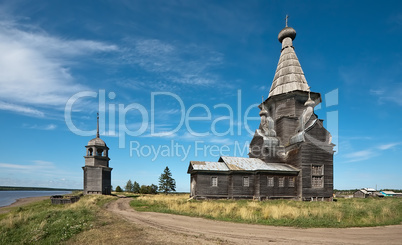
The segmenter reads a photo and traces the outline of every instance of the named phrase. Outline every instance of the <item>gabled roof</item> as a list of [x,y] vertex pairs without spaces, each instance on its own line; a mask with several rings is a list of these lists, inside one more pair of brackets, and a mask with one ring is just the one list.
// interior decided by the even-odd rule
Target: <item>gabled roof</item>
[[190,162],[188,173],[196,171],[216,171],[220,172],[239,171],[257,171],[280,172],[286,172],[290,174],[296,174],[300,170],[292,166],[284,163],[267,163],[257,158],[228,157],[222,155],[218,162],[191,161]]
[[365,194],[369,194],[369,192],[364,189],[361,189],[355,192],[361,192]]
[[392,191],[381,191],[382,194],[391,195],[395,195],[396,193]]
[[268,98],[269,97],[276,95],[288,93],[289,92],[298,90],[303,91],[310,91],[309,87],[300,64],[293,47],[292,42],[296,35],[296,31],[292,28],[286,27],[279,33],[278,39],[282,44],[282,48],[280,57],[275,74],[269,94]]
[[284,163],[267,163],[260,159],[256,158],[249,158],[235,157],[221,156],[221,157],[218,162],[223,162],[227,165],[230,170],[250,170],[255,171],[259,170],[276,171],[299,171],[299,170],[292,166]]
[[197,161],[190,161],[190,166],[192,166],[192,169],[195,170],[201,171],[206,170],[206,171],[210,170],[215,171],[228,171],[230,170],[224,162],[215,162]]

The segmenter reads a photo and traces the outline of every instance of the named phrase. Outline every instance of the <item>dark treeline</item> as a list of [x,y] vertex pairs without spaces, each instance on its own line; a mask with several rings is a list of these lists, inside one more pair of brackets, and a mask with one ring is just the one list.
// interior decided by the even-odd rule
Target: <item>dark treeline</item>
[[[140,194],[157,194],[158,190],[158,186],[154,185],[155,184],[147,185],[141,185],[137,182],[136,181],[132,182],[131,180],[128,180],[125,187],[124,187],[124,191],[127,192],[135,193]],[[117,186],[115,190],[117,192],[122,192],[123,190],[120,186]]]
[[[172,177],[172,175],[167,165],[163,172],[159,178],[159,188],[158,186],[153,184],[149,185],[141,185],[137,182],[135,181],[133,182],[130,180],[127,181],[124,191],[133,193],[142,194],[157,194],[159,189],[159,192],[164,193],[166,194],[171,192],[175,192],[176,184],[175,180]],[[117,192],[122,192],[123,190],[120,186],[117,186],[115,190]]]

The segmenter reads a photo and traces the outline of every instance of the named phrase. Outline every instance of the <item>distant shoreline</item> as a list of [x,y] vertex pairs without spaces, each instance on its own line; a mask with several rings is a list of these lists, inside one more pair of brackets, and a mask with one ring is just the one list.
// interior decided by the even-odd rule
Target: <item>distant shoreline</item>
[[0,186],[0,191],[38,191],[82,191],[82,189],[75,189],[59,188],[41,187],[25,187],[7,186]]
[[51,196],[40,196],[38,197],[28,197],[16,199],[16,201],[9,205],[0,207],[0,214],[9,212],[12,209],[10,208],[24,206],[31,203],[44,200],[49,198]]

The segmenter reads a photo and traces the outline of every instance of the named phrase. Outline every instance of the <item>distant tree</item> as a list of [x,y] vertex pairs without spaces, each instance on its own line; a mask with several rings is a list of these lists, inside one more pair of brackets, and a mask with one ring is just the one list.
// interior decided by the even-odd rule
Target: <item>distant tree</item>
[[174,179],[173,180],[172,175],[168,167],[167,166],[159,178],[159,191],[164,193],[166,194],[172,191],[175,191],[176,183]]
[[158,186],[157,186],[153,184],[151,185],[141,185],[139,192],[139,193],[144,194],[156,194],[158,189]]
[[141,185],[139,193],[144,194],[148,194],[148,190],[149,192],[148,187],[147,185],[146,185]]
[[153,184],[150,186],[150,194],[157,194],[158,190],[158,186]]
[[130,180],[126,183],[125,190],[127,192],[132,192],[133,190],[133,185],[131,180]]
[[122,192],[123,191],[121,187],[119,186],[117,186],[115,190],[117,192]]
[[132,190],[133,190],[134,193],[140,193],[140,186],[138,182],[134,181]]

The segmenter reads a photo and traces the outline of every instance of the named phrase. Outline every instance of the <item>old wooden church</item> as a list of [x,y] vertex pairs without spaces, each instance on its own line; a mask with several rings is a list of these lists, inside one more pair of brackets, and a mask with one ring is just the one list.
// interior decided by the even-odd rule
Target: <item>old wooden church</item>
[[191,177],[191,197],[196,199],[213,198],[253,198],[258,200],[284,198],[300,200],[332,200],[333,190],[333,146],[330,133],[323,126],[323,120],[319,119],[314,112],[314,107],[321,102],[321,93],[311,92],[298,59],[294,51],[293,42],[296,36],[296,31],[292,28],[287,26],[278,34],[278,39],[282,46],[281,53],[268,98],[259,105],[261,122],[250,144],[249,153],[249,158],[231,157],[222,157],[216,162],[191,161],[188,170]]

